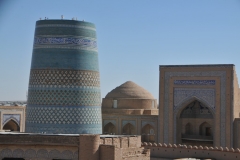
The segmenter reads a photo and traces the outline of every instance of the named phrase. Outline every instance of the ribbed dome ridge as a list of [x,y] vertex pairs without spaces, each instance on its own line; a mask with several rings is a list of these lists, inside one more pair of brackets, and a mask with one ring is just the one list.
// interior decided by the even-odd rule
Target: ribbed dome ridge
[[131,81],[128,81],[117,87],[107,94],[105,98],[128,98],[145,99],[154,99],[153,95],[149,92],[140,86],[135,83]]

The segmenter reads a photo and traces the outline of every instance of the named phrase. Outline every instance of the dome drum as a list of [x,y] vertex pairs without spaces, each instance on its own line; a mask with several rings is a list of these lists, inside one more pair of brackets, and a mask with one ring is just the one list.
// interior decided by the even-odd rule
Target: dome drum
[[[105,98],[103,98],[102,101],[102,108],[108,109],[112,108],[125,109],[157,109],[157,100],[155,99],[130,99],[132,98],[127,99]],[[115,108],[114,105],[114,100],[117,104],[117,106]]]

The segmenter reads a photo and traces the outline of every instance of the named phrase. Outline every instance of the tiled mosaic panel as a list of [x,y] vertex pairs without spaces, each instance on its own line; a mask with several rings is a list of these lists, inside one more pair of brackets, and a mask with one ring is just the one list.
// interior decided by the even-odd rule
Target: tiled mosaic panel
[[35,37],[34,40],[34,44],[37,45],[51,44],[68,45],[72,44],[73,45],[77,45],[89,47],[97,47],[96,40],[87,38],[70,37]]
[[94,133],[98,134],[102,132],[102,126],[101,107],[73,107],[69,106],[63,107],[46,106],[42,107],[38,106],[33,106],[29,105],[28,108],[27,113],[27,117],[25,117],[29,120],[26,122],[27,127],[26,132],[37,132],[42,133],[40,132],[55,133],[90,133],[94,134]]
[[29,89],[28,94],[28,106],[29,104],[42,105],[58,105],[62,106],[66,105],[81,106],[101,106],[101,95],[100,90],[73,90],[69,89],[49,90],[42,89],[38,90],[38,89],[35,90]]
[[215,85],[215,80],[174,80],[174,84],[177,85]]
[[70,37],[51,37],[45,36],[47,37],[35,37],[34,40],[34,48],[71,48],[76,47],[80,49],[95,50],[97,50],[97,43],[96,39],[89,38],[85,37],[86,38]]
[[100,79],[99,74],[100,73],[91,71],[75,70],[63,70],[59,69],[53,70],[42,70],[38,69],[40,70],[31,70],[29,83],[29,87],[44,87],[55,88],[57,87],[78,88],[82,86],[91,87],[89,88],[96,87],[100,87]]
[[[165,84],[164,88],[165,92],[164,98],[165,96],[164,105],[164,132],[163,134],[165,143],[168,143],[168,137],[169,133],[168,132],[169,126],[168,118],[167,118],[169,115],[169,91],[169,80],[171,77],[178,76],[184,76],[188,77],[197,76],[203,77],[202,76],[208,77],[217,76],[221,77],[221,89],[220,93],[221,99],[220,111],[221,115],[220,121],[221,125],[220,132],[221,142],[221,146],[225,146],[225,114],[222,113],[225,113],[225,103],[226,99],[225,95],[226,91],[226,71],[209,71],[205,72],[165,72],[165,79],[164,77]],[[177,115],[175,111],[174,116],[174,135],[176,135],[176,115]],[[225,68],[226,67],[230,67],[227,65],[228,66],[221,65],[221,67]],[[174,136],[174,143],[176,143],[176,136]],[[159,140],[160,138],[160,134],[159,135]],[[160,133],[160,129],[159,132]]]
[[20,123],[21,115],[19,114],[3,114],[3,118],[2,125],[5,125],[8,121],[12,119],[19,125],[20,125]]
[[182,112],[180,116],[182,118],[213,118],[212,114],[208,107],[205,106],[201,103],[197,101],[195,101],[193,102],[186,107]]
[[69,49],[49,48],[43,48],[39,49],[35,49],[33,50],[32,59],[31,69],[63,69],[76,70],[99,71],[98,55],[97,52],[89,51],[85,50]]
[[207,103],[214,111],[215,109],[215,90],[213,89],[202,89],[180,88],[175,88],[174,91],[174,110],[176,110],[179,106],[181,103],[189,99],[190,98],[194,97],[198,98],[203,101]]
[[31,123],[38,123],[43,124],[41,123],[48,124],[101,124],[101,107],[74,107],[68,106],[64,107],[46,106],[42,107],[38,106],[32,107],[34,106],[29,106],[29,110],[28,108],[27,113],[28,122]]
[[74,28],[78,28],[91,30],[96,31],[95,27],[87,26],[72,25],[62,24],[44,24],[46,25],[43,24],[41,25],[37,25],[36,28],[42,28],[46,27],[44,28],[49,27],[59,27]]

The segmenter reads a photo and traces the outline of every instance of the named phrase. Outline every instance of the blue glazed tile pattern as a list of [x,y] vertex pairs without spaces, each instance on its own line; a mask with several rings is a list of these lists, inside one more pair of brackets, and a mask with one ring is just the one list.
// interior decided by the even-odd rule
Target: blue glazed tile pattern
[[98,56],[99,55],[93,52],[81,52],[83,51],[78,52],[78,50],[64,49],[54,49],[50,48],[52,49],[34,49],[33,51],[31,68],[34,69],[61,69],[80,70],[99,71]]
[[87,106],[80,107],[68,106],[64,107],[54,106],[44,106],[30,105],[27,111],[27,116],[26,118],[28,119],[27,124],[31,128],[28,128],[28,132],[33,132],[34,130],[38,132],[57,133],[92,133],[88,130],[94,131],[93,133],[98,133],[100,132],[96,132],[101,130],[102,126],[101,107],[97,107],[95,106],[91,107]]
[[87,26],[74,25],[62,24],[45,24],[47,25],[41,24],[43,25],[37,25],[36,28],[40,28],[53,27],[57,27],[58,29],[58,27],[73,28],[78,28],[91,30],[96,31],[95,27]]
[[102,134],[101,101],[100,81],[98,59],[96,33],[94,24],[77,21],[67,20],[44,20],[42,21],[37,21],[35,32],[35,36],[32,57],[32,61],[29,81],[28,94],[28,103],[26,111],[26,132],[40,133],[44,132],[49,133],[58,133],[81,134],[85,133],[94,134]]
[[29,87],[32,88],[44,87],[51,88],[71,88],[90,87],[100,87],[100,79],[99,72],[90,71],[76,70],[65,70],[61,69],[55,70],[49,70],[45,69],[45,70],[40,69],[38,70],[31,70],[30,74]]
[[45,105],[65,105],[84,106],[100,106],[101,104],[101,94],[100,89],[98,90],[88,90],[84,89],[80,90],[81,89],[76,90],[72,90],[65,88],[67,89],[57,90],[37,89],[33,89],[29,90],[28,103],[28,104]]
[[34,48],[76,48],[90,50],[97,50],[97,44],[96,39],[85,38],[71,37],[50,37],[44,36],[46,37],[35,37],[34,40]]
[[174,80],[174,84],[177,85],[215,85],[215,80]]
[[195,97],[204,102],[214,111],[215,111],[215,90],[213,89],[200,89],[182,88],[175,88],[174,91],[174,111],[178,111],[178,107],[181,107],[180,103],[184,102],[193,97]]

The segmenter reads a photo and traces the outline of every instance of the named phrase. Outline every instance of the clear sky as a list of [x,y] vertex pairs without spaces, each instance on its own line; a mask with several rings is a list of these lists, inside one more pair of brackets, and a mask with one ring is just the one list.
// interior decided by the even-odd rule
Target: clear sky
[[151,92],[156,99],[158,99],[159,79],[159,65],[203,64],[235,64],[238,76],[240,75],[240,0],[134,0],[123,0],[119,1],[105,0],[43,0],[39,1],[27,0],[0,0],[0,101],[7,100],[26,100],[26,95],[30,70],[32,51],[35,23],[39,18],[60,19],[63,14],[65,19],[70,19],[73,17],[94,23],[97,27],[98,47],[101,81],[101,85],[102,97],[116,87],[129,80],[134,82]]

